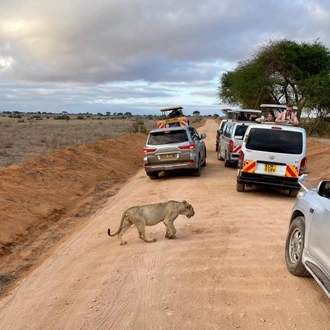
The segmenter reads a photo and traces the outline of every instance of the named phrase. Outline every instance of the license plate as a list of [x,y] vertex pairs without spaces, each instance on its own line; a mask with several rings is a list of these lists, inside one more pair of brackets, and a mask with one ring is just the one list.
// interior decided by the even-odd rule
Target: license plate
[[276,173],[276,167],[278,166],[271,164],[265,164],[264,169],[265,172],[270,173]]
[[162,158],[169,159],[169,158],[173,158],[175,156],[172,154],[166,154],[162,155]]

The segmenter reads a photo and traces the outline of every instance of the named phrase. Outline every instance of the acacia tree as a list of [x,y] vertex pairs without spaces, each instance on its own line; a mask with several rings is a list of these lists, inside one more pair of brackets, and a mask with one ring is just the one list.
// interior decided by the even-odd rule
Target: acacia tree
[[329,112],[330,106],[330,95],[328,92],[330,85],[330,53],[318,40],[312,43],[303,43],[299,44],[285,39],[280,41],[269,41],[266,45],[261,47],[252,58],[246,61],[239,62],[236,68],[232,71],[226,72],[220,77],[219,96],[222,102],[229,104],[252,108],[258,108],[261,103],[268,103],[285,104],[292,103],[298,106],[298,117],[300,118],[302,109],[317,109],[325,112]]

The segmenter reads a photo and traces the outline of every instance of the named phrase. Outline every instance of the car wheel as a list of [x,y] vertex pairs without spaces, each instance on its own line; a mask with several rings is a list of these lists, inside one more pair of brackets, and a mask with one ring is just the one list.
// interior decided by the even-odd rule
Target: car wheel
[[230,162],[228,160],[227,155],[227,151],[225,154],[224,165],[225,167],[229,167],[230,166]]
[[289,197],[293,197],[293,198],[297,197],[297,196],[299,192],[299,190],[295,189],[290,189],[289,192]]
[[204,159],[204,160],[201,166],[204,167],[207,165],[206,158],[206,152],[205,150]]
[[244,192],[245,190],[245,185],[246,184],[237,182],[236,187],[237,192]]
[[217,159],[219,160],[223,160],[223,158],[221,156],[221,147],[219,144],[217,155]]
[[196,176],[200,176],[201,174],[201,161],[200,156],[198,160],[198,165],[197,169],[193,170],[193,175]]
[[285,258],[288,270],[294,275],[299,276],[310,276],[310,274],[307,270],[302,262],[302,256],[304,247],[305,237],[305,228],[304,217],[299,216],[294,219],[290,226],[286,239],[285,250]]
[[146,174],[148,175],[147,176],[152,180],[157,179],[158,178],[158,174],[160,173],[156,172],[150,172]]

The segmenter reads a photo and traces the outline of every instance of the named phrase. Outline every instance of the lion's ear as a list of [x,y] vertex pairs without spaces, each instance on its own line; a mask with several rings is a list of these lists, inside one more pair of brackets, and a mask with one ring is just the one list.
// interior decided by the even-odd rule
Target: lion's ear
[[187,201],[185,200],[183,200],[182,203],[187,203]]

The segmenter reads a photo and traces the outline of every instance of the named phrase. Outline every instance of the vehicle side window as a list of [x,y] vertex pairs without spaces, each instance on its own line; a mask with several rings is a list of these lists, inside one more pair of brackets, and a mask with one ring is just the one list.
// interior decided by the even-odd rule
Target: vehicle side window
[[240,138],[238,139],[243,139],[243,138],[248,126],[246,125],[237,125],[235,131],[235,137]]
[[229,124],[225,126],[224,136],[228,137],[230,138],[232,130],[232,125]]
[[190,127],[189,129],[191,136],[193,140],[199,140],[200,138],[198,134],[198,133],[194,128]]
[[330,198],[330,182],[326,181],[322,182],[319,188],[318,194],[323,197]]

